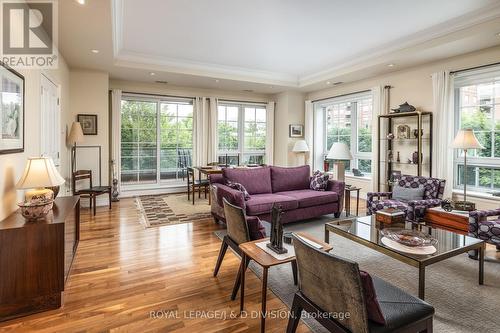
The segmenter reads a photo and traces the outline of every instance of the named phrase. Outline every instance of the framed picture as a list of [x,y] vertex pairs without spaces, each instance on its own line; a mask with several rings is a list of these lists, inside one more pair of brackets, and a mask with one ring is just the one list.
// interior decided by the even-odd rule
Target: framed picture
[[81,124],[82,130],[84,135],[96,135],[98,134],[97,129],[97,115],[87,114],[78,114],[77,117],[77,121]]
[[410,139],[410,127],[407,125],[401,125],[397,126],[397,139]]
[[305,135],[303,134],[304,126],[302,125],[289,125],[289,137],[293,138],[297,138],[302,137]]
[[0,154],[18,153],[24,151],[24,88],[24,77],[14,70],[0,62]]

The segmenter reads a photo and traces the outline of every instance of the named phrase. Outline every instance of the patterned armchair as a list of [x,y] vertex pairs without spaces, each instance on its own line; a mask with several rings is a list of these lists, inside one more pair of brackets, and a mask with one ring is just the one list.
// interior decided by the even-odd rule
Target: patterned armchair
[[[500,209],[495,209],[493,210],[481,210],[471,211],[469,214],[469,236],[481,239],[490,244],[496,245],[497,250],[500,250]],[[470,253],[471,257],[477,258],[477,251],[472,252],[474,253]]]
[[373,215],[376,211],[391,207],[402,210],[406,213],[406,220],[411,221],[417,221],[423,217],[427,208],[439,206],[441,203],[445,186],[445,180],[434,178],[413,176],[404,174],[398,182],[400,186],[411,188],[415,188],[422,186],[425,188],[423,200],[414,200],[406,202],[392,199],[392,192],[368,192],[367,197],[367,215]]

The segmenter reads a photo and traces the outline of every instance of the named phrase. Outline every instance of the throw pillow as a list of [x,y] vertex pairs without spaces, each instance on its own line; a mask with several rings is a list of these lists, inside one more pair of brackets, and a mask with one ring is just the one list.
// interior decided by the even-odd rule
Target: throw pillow
[[251,198],[248,192],[245,187],[241,184],[236,182],[233,182],[228,180],[227,182],[226,180],[226,185],[231,188],[239,191],[243,193],[244,197],[245,200],[249,200]]
[[367,272],[360,270],[360,274],[363,291],[364,296],[365,300],[368,319],[374,322],[382,325],[386,325],[385,319],[381,310],[379,302],[378,302],[375,290],[371,276]]
[[398,184],[397,184],[393,187],[392,198],[392,199],[407,202],[407,201],[418,200],[422,200],[424,195],[425,188],[424,187],[420,187],[414,188],[403,187]]
[[324,173],[322,173],[318,170],[316,171],[315,171],[310,181],[310,189],[318,191],[322,191],[326,190],[328,183],[329,175]]

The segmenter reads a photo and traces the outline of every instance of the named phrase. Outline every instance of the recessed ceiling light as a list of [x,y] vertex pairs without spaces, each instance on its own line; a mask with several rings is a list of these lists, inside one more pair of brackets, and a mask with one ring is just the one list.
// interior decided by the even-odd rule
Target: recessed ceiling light
[[273,86],[269,86],[269,88],[273,89],[275,87]]
[[221,81],[219,79],[215,79],[215,82],[218,83]]
[[85,5],[86,1],[84,0],[75,0],[77,3],[81,5]]
[[495,35],[498,37],[500,37],[500,32],[497,32]]
[[331,85],[331,82],[329,81],[326,82],[327,85]]
[[168,84],[168,82],[167,81],[157,80],[154,82],[161,84]]
[[250,89],[244,89],[243,92],[254,92],[254,90]]
[[153,72],[150,72],[151,77],[152,76],[155,76],[157,74]]
[[92,49],[91,52],[95,54],[99,53],[99,50],[95,49]]
[[390,63],[386,66],[390,67],[394,67],[396,65],[392,63]]

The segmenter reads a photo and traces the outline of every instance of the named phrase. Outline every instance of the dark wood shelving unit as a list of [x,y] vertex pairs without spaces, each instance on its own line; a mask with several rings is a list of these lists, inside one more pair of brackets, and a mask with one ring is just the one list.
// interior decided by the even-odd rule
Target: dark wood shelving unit
[[[393,170],[393,165],[414,165],[416,168],[415,176],[422,176],[422,170],[424,166],[428,166],[429,170],[429,177],[432,177],[432,147],[433,135],[432,131],[433,123],[433,117],[431,112],[425,111],[408,112],[392,113],[378,116],[378,131],[377,154],[377,177],[378,183],[377,190],[380,191],[380,183],[387,183],[390,188],[389,180]],[[398,162],[393,160],[388,160],[387,155],[387,151],[394,151],[394,143],[404,143],[415,144],[415,150],[418,154],[417,163],[410,163],[402,161]],[[415,118],[417,126],[416,128],[418,135],[416,138],[400,138],[388,139],[387,134],[396,132],[394,125],[396,119],[401,119],[404,118]],[[423,136],[422,131],[424,128],[424,121],[426,117],[428,119],[429,127],[428,131]],[[386,170],[385,180],[381,181],[382,171],[382,164]],[[428,148],[428,156],[423,156],[424,148],[424,143]],[[383,130],[383,122],[387,122],[386,131]],[[424,164],[423,161],[427,158],[428,159]]]

